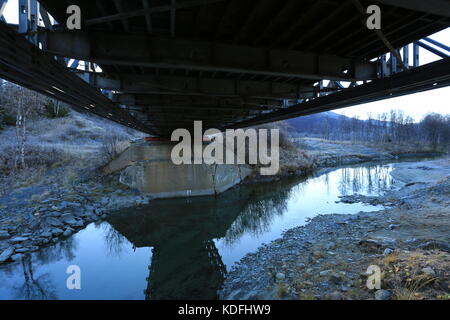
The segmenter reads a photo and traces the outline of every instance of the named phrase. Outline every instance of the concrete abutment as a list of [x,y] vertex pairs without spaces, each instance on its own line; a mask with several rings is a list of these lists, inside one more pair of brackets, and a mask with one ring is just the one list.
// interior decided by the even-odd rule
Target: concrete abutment
[[103,174],[120,173],[120,182],[130,187],[155,198],[169,198],[213,195],[221,193],[240,183],[253,172],[252,168],[247,165],[217,164],[187,164],[175,165],[171,159],[171,152],[175,143],[169,142],[135,142],[116,158],[103,168]]

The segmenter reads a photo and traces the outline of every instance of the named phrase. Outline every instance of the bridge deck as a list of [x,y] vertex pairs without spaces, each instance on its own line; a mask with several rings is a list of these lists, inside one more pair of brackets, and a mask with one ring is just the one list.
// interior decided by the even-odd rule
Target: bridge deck
[[[448,57],[432,68],[420,69],[414,73],[404,69],[400,60],[391,68],[408,73],[400,77],[383,77],[377,58],[390,51],[379,34],[365,27],[364,16],[358,8],[358,1],[364,8],[376,2],[382,9],[382,34],[396,50],[450,26],[450,2],[443,0],[378,0],[374,1],[308,0],[246,0],[113,0],[74,0],[69,2],[82,8],[83,27],[80,31],[70,32],[58,25],[49,30],[40,30],[39,37],[43,51],[48,54],[97,63],[101,67],[102,73],[89,72],[90,86],[115,91],[110,112],[100,112],[79,102],[80,107],[135,128],[159,135],[168,135],[174,128],[183,127],[191,128],[193,120],[203,120],[205,129],[209,127],[224,128],[257,124],[366,101],[448,85],[449,78],[441,74],[450,67]],[[65,22],[68,2],[59,0],[39,0],[45,9],[60,22]],[[377,80],[361,89],[351,91],[352,99],[347,99],[343,93],[348,90],[339,86],[339,82],[331,82],[327,88],[320,88],[320,80],[351,81]],[[130,120],[114,104],[124,105],[135,119]],[[26,84],[20,76],[8,78]],[[422,69],[426,76],[419,79],[417,75]],[[392,86],[392,91],[387,90],[385,85]],[[31,53],[40,57],[42,52]]]

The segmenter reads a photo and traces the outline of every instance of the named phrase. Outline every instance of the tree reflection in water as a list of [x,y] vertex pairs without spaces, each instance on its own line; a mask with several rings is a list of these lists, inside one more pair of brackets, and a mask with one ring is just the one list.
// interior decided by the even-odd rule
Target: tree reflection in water
[[[152,261],[149,270],[148,285],[145,293],[147,299],[217,299],[217,291],[222,284],[226,273],[226,268],[214,243],[214,239],[224,238],[231,243],[245,233],[257,233],[266,230],[275,215],[282,215],[286,208],[286,201],[289,199],[292,187],[298,184],[298,179],[267,185],[245,186],[231,190],[216,197],[198,197],[190,199],[155,200],[148,206],[116,213],[107,220],[114,228],[136,247],[153,247]],[[107,238],[108,245],[120,247],[122,242],[115,232],[110,232]]]
[[109,224],[102,224],[102,227],[104,231],[105,235],[105,241],[106,247],[108,250],[108,255],[114,257],[121,257],[125,246],[128,242],[126,238]]
[[[19,284],[15,285],[12,289],[14,292],[15,299],[36,300],[54,300],[58,299],[55,284],[54,284],[50,273],[43,273],[37,276],[34,271],[41,266],[65,259],[70,261],[75,257],[74,252],[76,249],[76,243],[73,238],[71,238],[52,246],[44,248],[33,254],[26,254],[20,262],[11,265],[8,273],[23,274],[23,279],[19,280]],[[23,270],[18,271],[19,268]]]
[[388,165],[367,165],[360,167],[348,167],[340,169],[340,173],[339,190],[342,195],[357,194],[375,194],[380,195],[393,184],[393,179],[390,174],[392,170],[392,166]]
[[16,299],[35,300],[54,300],[58,299],[56,292],[55,286],[50,278],[50,274],[48,273],[43,274],[35,278],[33,271],[33,267],[31,255],[27,255],[21,260],[21,265],[23,270],[24,280],[23,284],[13,289],[17,292],[15,293]]

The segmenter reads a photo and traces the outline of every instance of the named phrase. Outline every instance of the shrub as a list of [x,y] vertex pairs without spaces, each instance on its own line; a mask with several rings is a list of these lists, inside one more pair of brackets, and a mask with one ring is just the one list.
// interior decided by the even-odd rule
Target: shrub
[[114,136],[105,137],[102,144],[102,150],[103,158],[104,156],[106,162],[109,162],[116,158],[119,154],[125,150],[130,144],[129,140],[125,140],[117,135],[112,135]]
[[68,116],[70,112],[70,110],[68,107],[61,103],[53,100],[49,100],[48,102],[44,104],[44,115],[49,118],[62,118]]
[[7,126],[15,126],[16,124],[16,118],[11,114],[1,107],[0,108],[0,130],[4,129]]

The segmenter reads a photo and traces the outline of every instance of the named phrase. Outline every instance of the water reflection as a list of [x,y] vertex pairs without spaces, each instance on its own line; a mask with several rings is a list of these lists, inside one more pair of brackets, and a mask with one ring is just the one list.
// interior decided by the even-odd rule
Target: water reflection
[[[213,239],[223,238],[230,242],[234,241],[245,232],[258,233],[268,228],[273,215],[281,215],[286,208],[286,201],[289,197],[291,186],[288,182],[277,183],[277,188],[262,185],[257,187],[246,187],[233,190],[217,197],[205,197],[189,199],[159,200],[145,207],[116,213],[109,218],[108,223],[136,247],[152,247],[152,257],[149,268],[148,285],[145,294],[146,299],[215,299],[226,274],[226,268]],[[122,241],[108,241],[109,244],[118,243],[118,247]]]
[[[322,175],[305,179],[288,179],[274,183],[244,186],[229,191],[217,197],[202,197],[186,199],[155,200],[148,206],[129,209],[109,215],[108,221],[97,226],[91,225],[68,240],[46,248],[27,257],[22,262],[0,267],[0,298],[19,299],[100,299],[104,298],[123,299],[215,299],[226,274],[230,267],[247,253],[254,251],[262,244],[280,237],[284,229],[305,224],[305,218],[327,213],[354,213],[380,209],[357,204],[334,203],[340,195],[359,194],[376,195],[391,187],[394,182],[389,174],[393,165],[364,165],[338,169]],[[80,265],[83,271],[83,289],[79,292],[68,292],[65,283],[67,276],[64,271],[70,263]]]
[[[380,195],[385,191],[390,188],[394,180],[389,173],[393,170],[391,165],[368,165],[364,167],[348,167],[339,169],[340,173],[339,191],[344,195],[360,193],[365,194],[373,194]],[[330,174],[326,174],[327,177]]]
[[36,253],[24,255],[22,259],[15,263],[4,266],[0,270],[0,275],[3,273],[10,276],[14,276],[15,282],[11,286],[11,296],[17,300],[57,300],[58,296],[56,287],[49,272],[36,272],[36,270],[40,270],[42,266],[64,259],[71,260],[75,258],[76,244],[73,237],[57,244],[42,249]]
[[22,270],[23,270],[24,282],[20,285],[13,288],[16,292],[14,295],[15,299],[36,300],[58,300],[54,284],[52,282],[49,274],[47,273],[41,275],[36,278],[33,271],[33,265],[31,256],[27,255],[21,262]]

